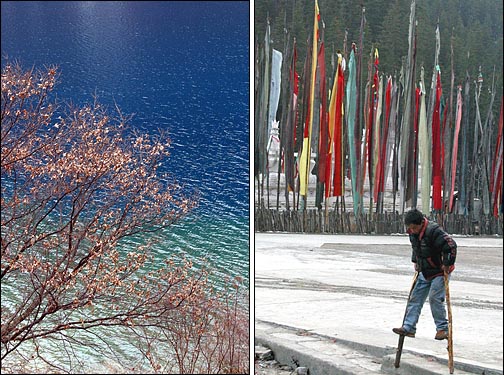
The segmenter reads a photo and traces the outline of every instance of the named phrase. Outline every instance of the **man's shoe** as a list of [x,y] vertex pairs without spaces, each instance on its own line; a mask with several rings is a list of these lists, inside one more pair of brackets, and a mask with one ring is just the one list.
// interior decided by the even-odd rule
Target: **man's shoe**
[[448,333],[446,331],[442,330],[438,330],[435,336],[435,339],[438,340],[443,340],[448,338]]
[[399,328],[393,328],[393,332],[397,334],[405,336],[414,338],[415,337],[415,333],[410,332],[406,331],[403,327]]

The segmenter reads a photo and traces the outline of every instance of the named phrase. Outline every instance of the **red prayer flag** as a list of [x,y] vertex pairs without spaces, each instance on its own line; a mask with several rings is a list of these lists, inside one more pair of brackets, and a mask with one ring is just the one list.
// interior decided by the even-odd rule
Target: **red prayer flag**
[[441,195],[442,187],[441,160],[440,123],[440,100],[442,92],[441,83],[440,72],[438,69],[436,88],[436,95],[432,123],[432,167],[433,165],[432,174],[432,178],[433,190],[432,194],[433,198],[433,210],[442,210],[442,199]]

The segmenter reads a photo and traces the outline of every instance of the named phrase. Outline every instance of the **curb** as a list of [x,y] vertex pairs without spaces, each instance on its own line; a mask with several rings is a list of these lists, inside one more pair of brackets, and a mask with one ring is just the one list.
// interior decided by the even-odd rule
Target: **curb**
[[[406,375],[440,375],[449,374],[446,359],[417,353],[410,351],[403,351],[399,369],[394,367],[395,357],[395,348],[382,348],[353,341],[338,339],[332,337],[304,331],[291,327],[264,321],[257,321],[266,329],[255,329],[255,345],[261,345],[267,347],[273,351],[275,358],[278,362],[295,368],[301,366],[309,368],[309,375],[326,375],[330,374],[345,375],[362,375],[383,374]],[[455,375],[503,375],[503,371],[496,369],[455,361]]]
[[336,358],[324,354],[315,350],[307,351],[305,347],[292,341],[280,340],[278,338],[270,339],[263,335],[255,333],[255,345],[261,345],[269,348],[273,351],[275,359],[279,363],[288,365],[292,367],[305,367],[309,369],[309,375],[326,375],[330,374],[347,375],[366,375],[380,374],[378,363],[375,371],[361,369],[357,369],[350,365],[342,362],[336,362]]

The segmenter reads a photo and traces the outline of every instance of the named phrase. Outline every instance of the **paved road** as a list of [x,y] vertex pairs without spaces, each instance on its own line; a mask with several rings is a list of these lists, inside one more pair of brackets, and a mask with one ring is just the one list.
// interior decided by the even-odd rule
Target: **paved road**
[[[263,323],[273,323],[316,334],[354,342],[379,348],[395,348],[398,337],[390,330],[401,325],[407,298],[413,275],[413,266],[410,260],[411,251],[407,235],[376,236],[278,234],[255,233],[255,276],[255,317],[258,327]],[[456,269],[451,278],[450,289],[452,301],[453,329],[455,361],[502,371],[503,365],[503,263],[502,238],[456,237],[459,249]],[[434,340],[435,328],[428,303],[425,303],[418,326],[416,338],[407,340],[404,347],[407,351],[446,359],[446,343]]]

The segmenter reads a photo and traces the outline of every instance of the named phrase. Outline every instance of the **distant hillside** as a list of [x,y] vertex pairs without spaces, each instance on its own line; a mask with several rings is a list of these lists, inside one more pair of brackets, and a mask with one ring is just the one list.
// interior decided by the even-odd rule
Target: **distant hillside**
[[[419,80],[420,66],[424,66],[427,79],[432,72],[434,61],[436,25],[439,21],[441,44],[439,62],[442,74],[442,81],[445,92],[449,92],[451,71],[450,52],[450,41],[453,36],[455,85],[462,84],[467,71],[472,79],[477,79],[480,65],[484,81],[481,97],[481,111],[485,114],[494,67],[495,71],[497,93],[502,92],[503,42],[503,0],[416,0],[417,32],[417,72]],[[347,33],[347,51],[353,42],[358,44],[362,10],[364,6],[366,20],[363,38],[363,50],[368,56],[374,47],[378,48],[380,59],[380,71],[387,75],[400,73],[401,59],[407,55],[408,43],[408,31],[411,0],[372,0],[365,1],[337,0],[318,0],[321,18],[325,25],[324,38],[326,49],[326,58],[329,72],[332,53],[338,50],[344,51],[345,29]],[[254,0],[255,42],[263,45],[267,19],[270,18],[272,47],[283,52],[287,36],[297,40],[298,56],[298,72],[302,72],[307,43],[313,30],[314,0]],[[430,90],[430,83],[426,89]]]

